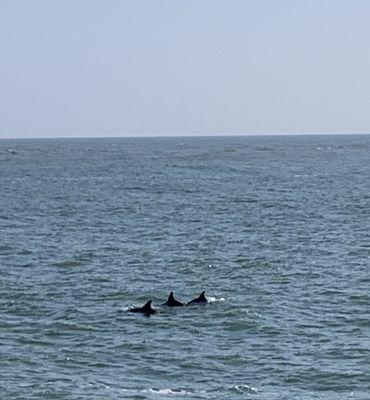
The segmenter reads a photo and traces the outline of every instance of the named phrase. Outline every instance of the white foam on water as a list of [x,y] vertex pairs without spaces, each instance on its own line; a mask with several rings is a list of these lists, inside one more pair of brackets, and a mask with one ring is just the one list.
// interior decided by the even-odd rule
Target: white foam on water
[[123,311],[128,311],[131,307],[132,309],[132,306],[124,305],[126,306],[122,306],[121,309]]
[[164,389],[150,389],[142,390],[143,393],[151,393],[165,395],[171,395],[175,396],[180,395],[190,395],[194,393],[190,392],[189,392],[185,390],[179,390],[167,388],[162,388]]
[[215,302],[221,302],[225,301],[225,298],[221,297],[220,298],[212,297],[207,297],[208,302],[212,303]]
[[235,385],[230,388],[232,390],[234,390],[238,392],[258,393],[260,391],[254,387],[251,386],[246,384],[243,384],[239,385]]
[[177,389],[163,388],[162,389],[156,388],[151,388],[147,389],[141,389],[137,390],[133,389],[122,389],[123,393],[124,392],[138,393],[136,392],[144,393],[148,393],[165,396],[179,396],[194,395],[195,392],[181,389]]

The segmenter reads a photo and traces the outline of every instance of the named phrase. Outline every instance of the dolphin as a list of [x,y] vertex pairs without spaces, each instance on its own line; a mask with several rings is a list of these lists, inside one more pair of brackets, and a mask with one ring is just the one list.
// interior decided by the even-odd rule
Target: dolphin
[[173,291],[171,291],[168,298],[167,302],[162,305],[165,305],[171,307],[184,306],[184,304],[175,299],[174,296]]
[[144,315],[149,317],[151,315],[156,313],[157,311],[153,309],[152,308],[151,306],[152,300],[149,300],[143,307],[133,308],[128,310],[129,312],[138,313],[143,313]]
[[193,304],[203,304],[207,303],[207,300],[205,296],[205,291],[203,291],[200,295],[200,296],[192,300],[186,304],[187,306]]

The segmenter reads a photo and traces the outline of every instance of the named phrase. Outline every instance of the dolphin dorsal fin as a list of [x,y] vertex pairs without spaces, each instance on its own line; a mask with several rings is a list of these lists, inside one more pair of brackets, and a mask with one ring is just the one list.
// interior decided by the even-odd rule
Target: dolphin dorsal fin
[[199,299],[202,300],[206,300],[205,295],[205,291],[204,291],[200,294]]
[[174,300],[174,295],[172,290],[169,295],[168,300]]
[[152,300],[149,300],[143,307],[142,306],[143,310],[151,310],[151,306]]

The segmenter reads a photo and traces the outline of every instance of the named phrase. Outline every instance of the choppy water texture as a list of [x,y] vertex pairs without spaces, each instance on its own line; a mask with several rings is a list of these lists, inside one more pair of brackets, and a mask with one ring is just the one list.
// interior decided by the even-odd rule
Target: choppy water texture
[[[0,398],[5,399],[266,399],[370,399],[370,136],[312,136],[308,137],[271,137],[39,140],[0,141],[0,268]],[[161,307],[171,288],[179,300],[188,301],[205,289],[213,301],[205,306],[171,310]],[[149,318],[126,312],[128,307],[143,303],[149,298],[160,312]]]

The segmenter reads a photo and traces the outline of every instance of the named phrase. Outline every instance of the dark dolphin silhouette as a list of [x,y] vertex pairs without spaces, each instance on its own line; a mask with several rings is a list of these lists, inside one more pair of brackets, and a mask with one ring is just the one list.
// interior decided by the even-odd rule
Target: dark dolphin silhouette
[[184,306],[184,304],[175,299],[174,296],[173,291],[171,291],[169,295],[168,299],[166,303],[163,304],[170,307],[172,307]]
[[207,300],[205,296],[205,291],[203,291],[200,295],[200,296],[192,300],[186,304],[187,306],[193,304],[203,304],[207,303]]
[[133,308],[128,310],[129,312],[138,313],[142,313],[146,316],[149,316],[155,314],[157,311],[153,309],[152,308],[151,306],[152,300],[149,300],[143,307]]

